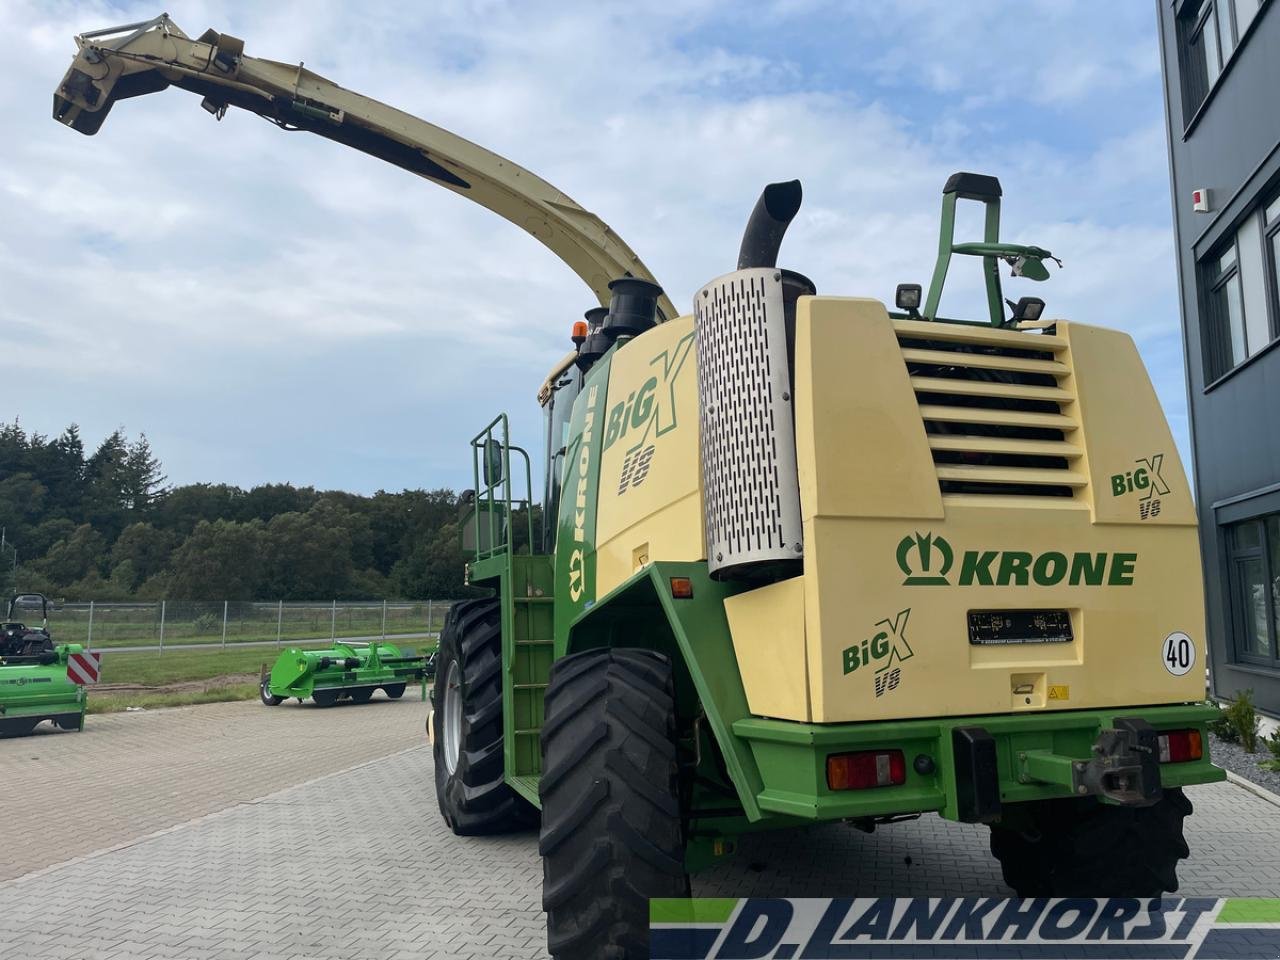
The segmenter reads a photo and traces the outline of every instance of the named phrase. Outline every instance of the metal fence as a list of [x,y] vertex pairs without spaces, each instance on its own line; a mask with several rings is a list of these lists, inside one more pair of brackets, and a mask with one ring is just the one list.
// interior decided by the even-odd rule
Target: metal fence
[[246,644],[271,645],[340,639],[420,638],[439,634],[450,601],[335,601],[301,602],[189,601],[167,600],[156,602],[110,602],[64,603],[51,605],[49,629],[57,643],[79,643],[90,649],[130,648],[154,648],[159,652],[177,647]]

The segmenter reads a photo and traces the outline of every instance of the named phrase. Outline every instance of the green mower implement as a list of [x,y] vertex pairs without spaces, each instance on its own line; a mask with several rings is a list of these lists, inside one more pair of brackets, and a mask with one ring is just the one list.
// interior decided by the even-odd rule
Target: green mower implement
[[[31,733],[42,721],[49,720],[61,729],[80,731],[83,727],[86,699],[84,686],[70,678],[68,661],[74,655],[83,653],[83,647],[77,644],[55,645],[47,629],[47,599],[39,594],[18,595],[9,602],[6,620],[0,627],[0,734],[23,735]],[[22,609],[37,609],[43,620],[39,628],[30,627],[15,618]]]
[[430,670],[430,655],[401,650],[393,644],[374,641],[367,643],[335,643],[330,649],[306,650],[294,647],[282,651],[269,673],[264,667],[260,685],[261,700],[265,705],[276,706],[291,697],[303,701],[309,696],[317,706],[328,707],[345,698],[357,703],[367,703],[379,687],[390,700],[402,697],[410,682],[421,683]]

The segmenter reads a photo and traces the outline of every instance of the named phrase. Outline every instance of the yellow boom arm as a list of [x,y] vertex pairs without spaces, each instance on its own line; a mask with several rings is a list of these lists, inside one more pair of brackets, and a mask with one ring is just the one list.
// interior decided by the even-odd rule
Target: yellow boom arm
[[[601,220],[550,184],[511,161],[425,121],[344,88],[302,67],[243,55],[244,41],[210,30],[192,40],[164,14],[154,20],[77,35],[79,51],[54,95],[53,118],[86,135],[96,134],[116,101],[176,86],[203,96],[202,106],[219,119],[231,105],[251,111],[287,129],[304,129],[387,161],[473,200],[533,235],[559,257],[593,290],[602,305],[609,302],[608,282],[624,275],[655,280],[636,253]],[[662,320],[674,318],[677,313],[665,295],[658,301]]]

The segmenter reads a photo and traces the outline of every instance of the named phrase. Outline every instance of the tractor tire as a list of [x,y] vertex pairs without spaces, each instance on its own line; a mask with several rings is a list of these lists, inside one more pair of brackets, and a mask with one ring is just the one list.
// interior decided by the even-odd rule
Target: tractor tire
[[355,703],[367,703],[371,700],[374,690],[371,686],[364,688],[358,688],[352,689],[349,693],[350,699]]
[[385,694],[389,699],[396,700],[400,699],[406,691],[406,683],[399,683],[385,686],[382,688]]
[[684,866],[685,842],[678,773],[672,667],[668,658],[644,649],[593,650],[560,659],[552,668],[541,737],[543,762],[539,788],[543,811],[539,847],[543,860],[543,906],[547,913],[549,952],[558,960],[603,957],[621,960],[649,957],[649,898],[688,898],[690,884]]
[[990,841],[991,852],[1000,862],[1005,882],[1021,897],[1156,897],[1178,890],[1177,865],[1190,854],[1183,833],[1183,821],[1192,811],[1192,804],[1180,788],[1166,788],[1160,801],[1151,807],[1126,807],[1104,804],[1095,798],[1046,800],[1028,804],[1029,828],[1018,830],[992,825]]
[[332,689],[315,689],[312,694],[312,699],[316,706],[321,707],[329,707],[334,705],[338,702],[340,694],[339,691]]
[[458,602],[449,609],[441,635],[439,654],[439,675],[432,694],[433,752],[436,795],[442,817],[456,835],[467,836],[504,833],[525,829],[537,823],[537,811],[504,781],[504,739],[502,706],[501,613],[499,599],[489,598]]
[[283,702],[284,698],[273,695],[270,691],[269,680],[264,679],[260,684],[260,698],[263,704],[269,706],[276,706]]

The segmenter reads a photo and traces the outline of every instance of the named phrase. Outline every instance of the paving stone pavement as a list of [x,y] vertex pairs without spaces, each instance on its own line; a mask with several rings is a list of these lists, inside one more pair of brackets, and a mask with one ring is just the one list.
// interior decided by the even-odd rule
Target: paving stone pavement
[[[255,700],[132,713],[89,715],[82,733],[58,731],[46,722],[32,736],[0,739],[0,823],[5,825],[0,843],[0,880],[136,838],[324,774],[348,768],[422,742],[427,707],[411,688],[400,701],[387,701],[380,691],[369,704],[349,704],[327,709],[292,701],[270,709]],[[77,822],[62,829],[13,830],[11,825],[29,823],[35,812],[56,812]]]
[[[420,744],[256,798],[235,798],[226,808],[124,846],[0,883],[0,957],[16,960],[250,960],[316,958],[387,960],[545,957],[545,940],[535,833],[493,838],[456,838],[442,825],[434,802],[430,750]],[[694,879],[698,896],[793,895],[1009,895],[986,851],[985,828],[950,824],[930,816],[864,834],[841,824],[746,839],[738,856]],[[1280,809],[1229,783],[1191,789],[1197,811],[1187,827],[1193,857],[1182,869],[1182,894],[1280,896]],[[346,707],[308,719],[328,725]],[[256,726],[254,718],[223,716],[233,737],[236,719]],[[208,756],[204,781],[219,780]],[[414,722],[409,740],[417,740],[422,723]],[[96,789],[110,793],[113,784],[103,780]],[[396,707],[397,721],[412,712]]]

